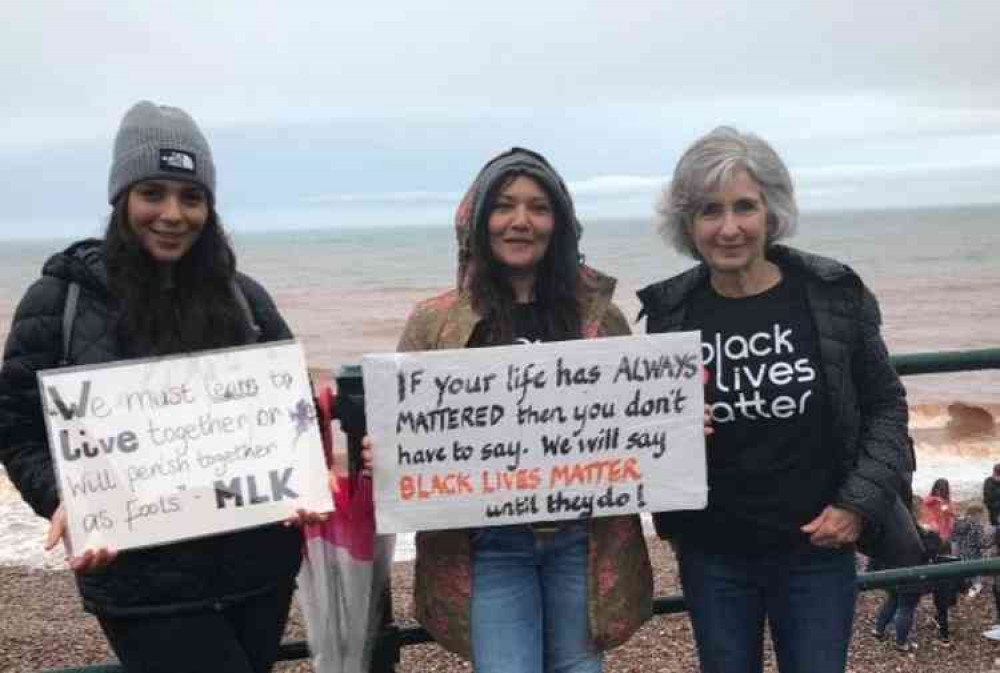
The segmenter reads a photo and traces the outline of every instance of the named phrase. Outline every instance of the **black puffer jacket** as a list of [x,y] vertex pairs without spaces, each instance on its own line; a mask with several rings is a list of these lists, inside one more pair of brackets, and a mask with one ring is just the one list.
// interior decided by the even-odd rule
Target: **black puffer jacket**
[[[880,333],[881,316],[876,299],[853,270],[833,260],[775,244],[768,251],[768,258],[782,268],[800,270],[806,279],[806,295],[819,340],[820,356],[828,392],[833,436],[831,445],[838,448],[839,485],[834,504],[859,513],[865,521],[867,535],[876,535],[896,495],[910,493],[910,480],[915,469],[915,459],[907,428],[908,412],[904,390],[892,365]],[[677,276],[649,286],[637,292],[647,319],[647,333],[682,331],[691,292],[709,280],[709,269],[703,264]]]
[[[17,307],[6,345],[0,377],[0,460],[23,498],[39,515],[50,518],[60,502],[49,449],[35,372],[58,366],[62,355],[62,315],[69,282],[74,280],[81,286],[69,359],[71,365],[99,364],[121,359],[113,328],[116,317],[115,303],[109,292],[99,241],[86,239],[47,260],[41,278],[31,286]],[[120,615],[176,612],[222,606],[268,590],[295,577],[300,561],[300,539],[298,531],[278,525],[146,549],[122,552],[110,567],[98,572],[76,575],[85,607],[92,612]],[[269,294],[248,276],[238,275],[237,281],[250,306],[260,332],[259,341],[273,341],[292,337]],[[250,343],[257,335],[249,324],[245,342]]]

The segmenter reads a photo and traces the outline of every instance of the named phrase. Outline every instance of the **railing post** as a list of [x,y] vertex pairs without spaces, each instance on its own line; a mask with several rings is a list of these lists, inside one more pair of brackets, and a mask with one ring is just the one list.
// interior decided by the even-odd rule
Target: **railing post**
[[913,353],[890,356],[890,360],[900,376],[941,373],[948,373],[994,369],[1000,369],[1000,347],[974,350]]

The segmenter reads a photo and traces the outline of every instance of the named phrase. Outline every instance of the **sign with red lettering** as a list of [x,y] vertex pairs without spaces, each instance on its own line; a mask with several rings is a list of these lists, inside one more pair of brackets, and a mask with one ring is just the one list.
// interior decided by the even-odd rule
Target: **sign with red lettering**
[[375,448],[374,477],[377,528],[382,533],[562,520],[630,513],[704,508],[707,501],[700,338],[697,331],[492,348],[368,355],[362,359],[368,430]]
[[43,371],[38,375],[50,445],[74,554],[103,547],[119,550],[153,545],[281,521],[300,508],[316,512],[331,511],[333,507],[303,352],[299,343],[288,341],[183,355]]

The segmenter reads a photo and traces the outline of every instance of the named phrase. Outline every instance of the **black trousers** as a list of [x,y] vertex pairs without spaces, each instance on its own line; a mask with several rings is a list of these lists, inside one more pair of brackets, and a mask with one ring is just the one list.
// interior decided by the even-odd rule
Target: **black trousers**
[[276,590],[221,609],[167,616],[114,617],[98,616],[99,622],[113,650],[128,673],[268,673],[274,664],[288,614],[295,583],[290,581]]
[[949,617],[949,610],[955,603],[956,593],[953,587],[949,586],[935,588],[932,593],[936,614],[936,619],[938,626],[938,633],[941,638],[950,638]]

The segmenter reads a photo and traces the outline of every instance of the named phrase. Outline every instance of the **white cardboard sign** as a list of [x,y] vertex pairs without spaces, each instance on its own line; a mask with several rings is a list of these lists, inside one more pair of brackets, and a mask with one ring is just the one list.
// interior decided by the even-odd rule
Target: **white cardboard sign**
[[700,337],[696,332],[486,348],[368,355],[362,359],[368,430],[376,450],[373,471],[377,529],[382,533],[548,521],[640,512],[704,508],[707,500]]
[[320,512],[334,509],[303,352],[298,342],[284,341],[198,353],[42,371],[38,377],[52,453],[74,553],[104,547],[120,550],[153,545],[256,526],[284,519],[300,508]]

